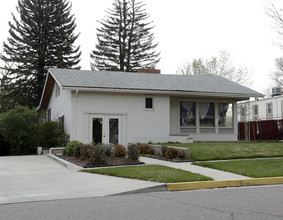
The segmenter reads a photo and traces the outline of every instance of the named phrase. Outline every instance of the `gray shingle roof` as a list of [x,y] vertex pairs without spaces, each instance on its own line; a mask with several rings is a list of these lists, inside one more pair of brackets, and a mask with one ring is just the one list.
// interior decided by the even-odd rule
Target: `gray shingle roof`
[[121,72],[99,71],[91,71],[67,69],[52,69],[48,70],[55,79],[62,87],[81,88],[90,88],[113,89],[146,90],[170,92],[216,93],[220,93],[240,95],[254,97],[262,97],[262,94],[233,82],[218,76],[210,75],[203,76],[185,75],[152,74]]

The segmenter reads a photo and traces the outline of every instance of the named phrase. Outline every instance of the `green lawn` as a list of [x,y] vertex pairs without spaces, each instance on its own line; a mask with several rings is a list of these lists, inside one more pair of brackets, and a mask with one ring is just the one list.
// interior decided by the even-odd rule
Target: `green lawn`
[[178,169],[157,165],[147,165],[143,166],[134,166],[122,167],[110,168],[106,168],[87,170],[82,170],[82,172],[86,172],[100,174],[122,177],[137,179],[152,181],[168,183],[181,182],[207,181],[213,179],[201,175]]
[[265,177],[276,177],[283,176],[283,161],[282,157],[277,159],[265,159],[243,160],[230,161],[212,162],[201,162],[193,163],[193,164],[205,167],[213,168],[216,169],[230,172],[242,175],[256,178]]
[[241,142],[218,142],[216,143],[209,143],[175,144],[165,144],[165,145],[181,147],[190,148],[191,152],[191,158],[195,160],[203,161],[208,160],[235,159],[248,158],[273,157],[283,157],[283,143],[259,142],[251,142],[247,143]]

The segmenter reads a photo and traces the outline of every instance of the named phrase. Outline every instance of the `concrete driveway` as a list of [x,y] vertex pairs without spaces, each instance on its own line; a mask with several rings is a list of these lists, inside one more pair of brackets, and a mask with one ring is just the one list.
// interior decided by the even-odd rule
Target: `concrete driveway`
[[114,177],[72,171],[45,155],[43,156],[26,156],[0,157],[0,204],[22,202],[48,200],[89,197],[105,196],[135,190],[162,185],[163,184],[158,183],[136,180]]

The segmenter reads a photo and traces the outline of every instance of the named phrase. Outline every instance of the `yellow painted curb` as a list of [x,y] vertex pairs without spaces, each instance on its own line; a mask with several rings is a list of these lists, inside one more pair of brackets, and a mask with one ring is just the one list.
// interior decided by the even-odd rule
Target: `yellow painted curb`
[[192,190],[200,189],[221,188],[232,187],[249,186],[262,185],[283,184],[283,177],[273,177],[269,178],[255,178],[251,179],[235,180],[231,180],[211,181],[189,182],[179,183],[168,183],[167,186],[167,190],[170,191]]
[[279,184],[283,184],[283,177],[271,177],[269,178],[260,178],[248,179],[242,180],[243,184],[243,186],[261,185],[270,185]]

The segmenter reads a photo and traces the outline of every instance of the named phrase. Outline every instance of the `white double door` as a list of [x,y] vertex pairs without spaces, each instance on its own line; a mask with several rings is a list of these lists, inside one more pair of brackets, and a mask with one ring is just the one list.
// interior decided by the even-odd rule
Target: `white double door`
[[112,143],[113,144],[120,144],[121,142],[121,116],[113,115],[96,115],[92,117],[92,143],[95,144],[101,143],[108,144]]

